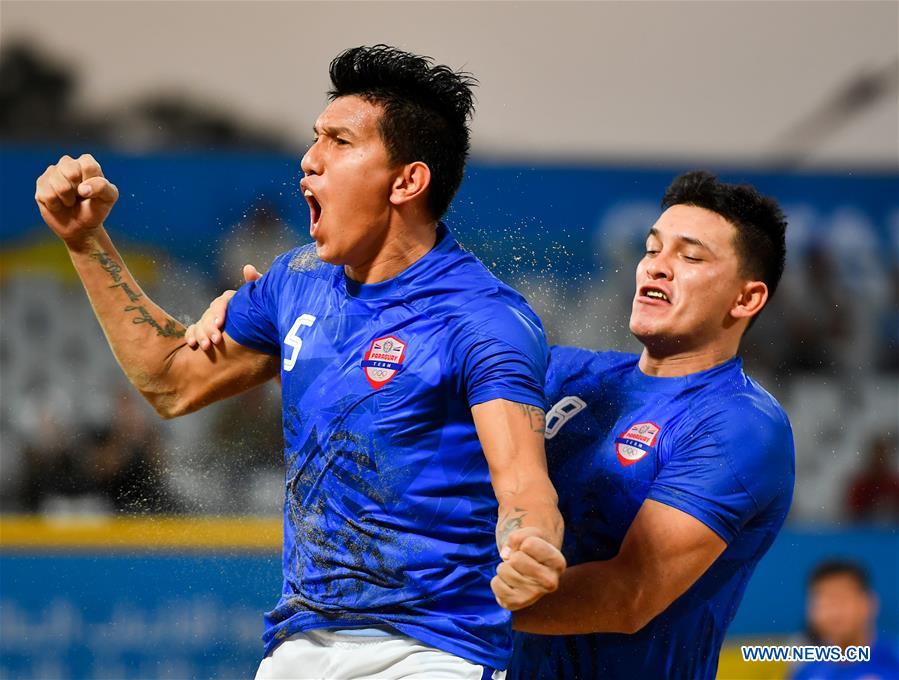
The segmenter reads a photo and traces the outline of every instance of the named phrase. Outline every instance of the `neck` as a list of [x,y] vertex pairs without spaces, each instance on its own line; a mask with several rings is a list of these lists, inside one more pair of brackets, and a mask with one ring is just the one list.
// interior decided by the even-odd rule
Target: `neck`
[[430,251],[435,246],[437,233],[436,222],[404,223],[388,230],[386,236],[371,258],[356,265],[345,265],[345,273],[347,277],[359,283],[370,284],[386,281],[398,275]]
[[680,377],[710,369],[731,359],[736,355],[736,347],[714,347],[671,353],[660,352],[645,345],[639,361],[639,368],[644,374],[655,377]]

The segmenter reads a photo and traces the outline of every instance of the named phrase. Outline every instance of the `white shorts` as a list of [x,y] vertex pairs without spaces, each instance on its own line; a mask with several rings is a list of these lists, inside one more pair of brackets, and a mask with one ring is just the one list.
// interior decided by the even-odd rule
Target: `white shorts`
[[400,634],[377,636],[360,636],[325,630],[310,630],[292,636],[279,645],[271,654],[263,659],[255,676],[256,680],[322,680],[407,679],[504,680],[506,671],[492,671],[447,652],[442,651]]

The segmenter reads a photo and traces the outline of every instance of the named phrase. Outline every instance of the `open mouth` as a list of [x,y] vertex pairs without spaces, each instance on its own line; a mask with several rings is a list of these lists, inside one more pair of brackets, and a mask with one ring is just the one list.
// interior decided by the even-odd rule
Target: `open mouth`
[[640,289],[640,296],[646,298],[670,304],[669,295],[659,288],[649,286],[645,286]]
[[319,224],[321,218],[322,210],[321,204],[310,190],[306,189],[304,192],[304,197],[310,208],[310,234],[314,236]]

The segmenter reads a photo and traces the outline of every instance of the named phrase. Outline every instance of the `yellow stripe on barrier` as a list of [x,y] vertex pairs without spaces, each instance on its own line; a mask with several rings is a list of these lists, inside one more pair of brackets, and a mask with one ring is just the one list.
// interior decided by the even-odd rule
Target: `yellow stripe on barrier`
[[0,551],[89,551],[99,549],[108,549],[118,551],[208,551],[217,552],[240,551],[280,552],[282,541],[281,519],[252,517],[143,517],[64,517],[0,516]]

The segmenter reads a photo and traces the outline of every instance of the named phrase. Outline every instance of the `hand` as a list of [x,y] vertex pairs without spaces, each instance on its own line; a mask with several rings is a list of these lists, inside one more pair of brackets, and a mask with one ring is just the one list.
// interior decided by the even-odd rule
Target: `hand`
[[[237,291],[227,290],[212,301],[200,320],[186,329],[185,338],[189,347],[194,350],[199,348],[205,351],[213,345],[219,345],[222,341],[222,330],[225,324],[225,317],[228,303]],[[244,265],[243,272],[244,279],[247,283],[260,279],[262,276],[253,265]]]
[[100,166],[90,154],[83,154],[76,160],[67,155],[63,156],[56,165],[52,165],[37,179],[35,198],[43,219],[53,232],[70,246],[77,246],[93,231],[101,227],[118,197],[118,189],[104,177]]
[[558,589],[560,578],[566,567],[565,558],[557,548],[541,537],[535,528],[527,527],[512,532],[501,552],[502,562],[497,569],[497,575],[491,580],[491,587],[498,603],[506,609],[513,611],[527,607],[545,595]]

